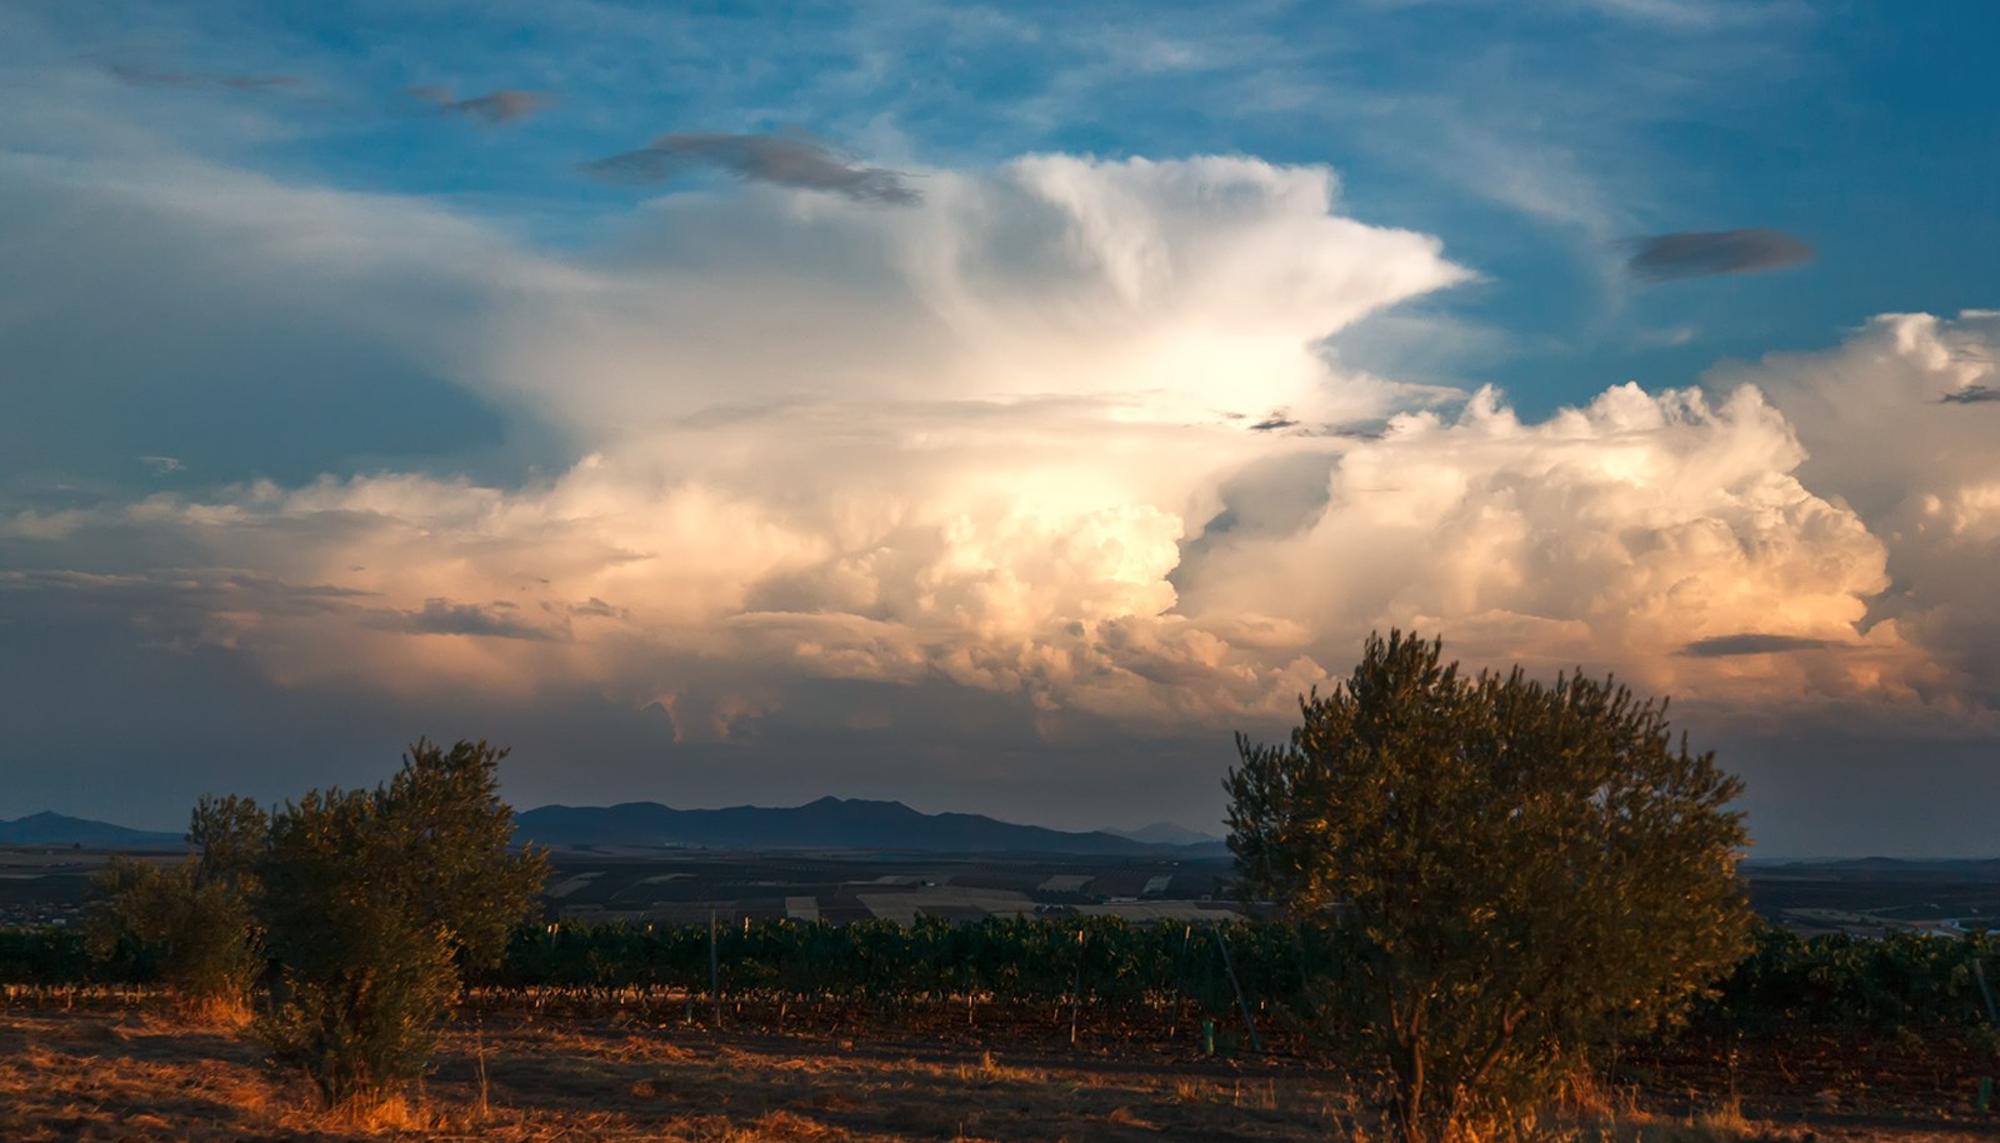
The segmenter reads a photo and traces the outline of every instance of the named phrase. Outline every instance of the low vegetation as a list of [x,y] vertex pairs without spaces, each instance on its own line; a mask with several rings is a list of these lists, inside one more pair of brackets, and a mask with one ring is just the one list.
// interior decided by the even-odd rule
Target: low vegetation
[[241,1024],[256,978],[270,976],[267,1002],[251,1029],[276,1061],[308,1075],[326,1106],[381,1103],[423,1072],[461,987],[461,968],[489,969],[498,961],[510,933],[534,910],[547,870],[541,853],[511,851],[512,813],[498,797],[497,767],[505,752],[481,742],[459,742],[449,750],[420,739],[390,782],[373,790],[313,791],[269,814],[244,798],[202,798],[187,833],[197,857],[166,870],[121,860],[98,882],[106,900],[93,934],[97,957],[149,971],[172,990],[184,1009],[230,1014]]
[[241,1023],[247,1018],[251,988],[262,965],[247,899],[228,885],[201,879],[193,862],[166,869],[121,860],[113,862],[98,879],[98,888],[107,895],[107,906],[92,932],[96,955],[106,958],[125,956],[155,965],[156,976],[173,990],[185,1013],[226,1023]]

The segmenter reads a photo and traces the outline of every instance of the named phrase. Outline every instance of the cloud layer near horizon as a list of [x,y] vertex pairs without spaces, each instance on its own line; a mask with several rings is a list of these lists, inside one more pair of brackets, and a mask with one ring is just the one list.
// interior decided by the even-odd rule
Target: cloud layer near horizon
[[[981,172],[924,171],[924,194],[896,208],[771,184],[654,199],[600,247],[562,254],[531,250],[465,217],[404,199],[307,189],[189,162],[163,173],[7,158],[16,217],[90,219],[73,243],[29,247],[5,304],[18,315],[144,280],[153,308],[77,310],[63,336],[133,355],[115,386],[172,338],[190,389],[250,370],[271,386],[325,382],[256,330],[361,340],[559,437],[574,463],[507,482],[377,464],[321,476],[30,504],[0,519],[0,604],[12,614],[116,615],[162,654],[224,654],[275,687],[422,700],[481,692],[526,706],[583,689],[625,709],[659,711],[682,744],[753,740],[765,722],[806,734],[882,729],[928,717],[893,701],[860,708],[825,698],[857,684],[911,700],[962,691],[1013,703],[1033,736],[1058,746],[1102,730],[1180,738],[1280,720],[1299,692],[1340,672],[1362,634],[1390,623],[1445,633],[1454,652],[1484,663],[1603,669],[1686,700],[1716,725],[1802,719],[1992,735],[2000,612],[1979,571],[2000,556],[2000,465],[1988,448],[1995,408],[1952,399],[1994,383],[1995,318],[1884,317],[1830,350],[1730,367],[1701,387],[1650,393],[1625,384],[1539,422],[1521,420],[1501,396],[1404,385],[1344,366],[1325,340],[1369,315],[1470,279],[1433,238],[1345,217],[1331,171],[1234,158],[1111,162],[1041,154]],[[240,343],[175,334],[219,312],[250,334]]]

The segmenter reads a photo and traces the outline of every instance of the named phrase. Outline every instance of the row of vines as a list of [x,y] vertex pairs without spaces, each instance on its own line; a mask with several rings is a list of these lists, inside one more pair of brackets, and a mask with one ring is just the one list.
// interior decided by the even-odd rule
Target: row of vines
[[[1344,956],[1331,933],[1319,927],[1278,922],[1132,925],[1112,918],[993,919],[967,924],[924,918],[912,925],[867,921],[840,925],[773,920],[721,925],[552,925],[518,930],[498,967],[471,975],[469,983],[483,989],[644,990],[737,1000],[917,1004],[977,998],[989,1003],[1072,1005],[1111,1015],[1192,1004],[1222,1019],[1242,1010],[1301,1014],[1312,982],[1340,970]],[[1984,971],[2000,984],[2000,939],[1987,936],[1806,937],[1766,928],[1755,949],[1693,1015],[1697,1029],[1757,1035],[1804,1029],[1926,1034],[1991,1028],[1995,1021]],[[143,984],[153,973],[146,950],[127,948],[101,954],[73,929],[0,929],[0,985]]]

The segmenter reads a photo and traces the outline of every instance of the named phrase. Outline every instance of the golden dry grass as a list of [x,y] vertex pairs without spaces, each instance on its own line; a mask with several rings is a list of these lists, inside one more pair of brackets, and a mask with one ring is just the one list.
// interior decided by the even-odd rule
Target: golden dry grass
[[[1301,1068],[1164,1065],[1156,1059],[1025,1057],[837,1040],[714,1035],[696,1029],[614,1020],[495,1019],[451,1032],[436,1067],[405,1099],[325,1111],[315,1107],[307,1084],[267,1070],[257,1048],[224,1027],[190,1023],[161,1007],[120,1012],[0,1011],[0,1139],[10,1143],[145,1140],[185,1141],[422,1139],[520,1143],[578,1140],[802,1141],[806,1143],[900,1143],[917,1140],[1266,1140],[1383,1139],[1379,1124],[1327,1077]],[[1624,1096],[1572,1111],[1549,1138],[1640,1143],[1713,1143],[1809,1137],[1803,1128],[1756,1124],[1728,1103],[1677,1115],[1648,1114]],[[1820,1126],[1820,1140],[1894,1139],[1899,1143],[1979,1137],[1939,1123],[1934,1129]]]

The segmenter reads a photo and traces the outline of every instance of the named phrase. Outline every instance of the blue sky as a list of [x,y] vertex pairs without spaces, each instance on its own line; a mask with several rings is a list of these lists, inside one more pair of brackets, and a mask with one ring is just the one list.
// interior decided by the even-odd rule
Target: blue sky
[[[90,94],[160,142],[288,180],[436,200],[541,246],[573,248],[614,241],[638,194],[584,178],[578,165],[672,131],[805,132],[888,166],[973,168],[1040,151],[1160,158],[1219,153],[1334,167],[1345,211],[1369,222],[1435,234],[1478,279],[1407,310],[1346,332],[1338,343],[1348,361],[1406,378],[1502,386],[1525,413],[1542,413],[1628,378],[1649,386],[1687,385],[1718,359],[1813,347],[1881,312],[1951,310],[1991,289],[2000,234],[1994,140],[2000,121],[1981,58],[2000,14],[1981,2],[1904,5],[1589,0],[1543,5],[1374,0],[1350,4],[1177,4],[680,6],[590,1],[546,4],[27,4],[13,15],[17,96],[26,109],[61,96],[29,87],[35,76],[84,65],[167,79]],[[1795,270],[1643,285],[1621,270],[1631,241],[1656,232],[1783,229],[1818,249],[1816,264]],[[547,94],[549,105],[520,121],[481,128],[408,96],[420,84],[471,96],[509,87]],[[417,447],[361,426],[343,434],[344,408],[313,420],[331,448],[350,436],[399,451]],[[477,440],[503,436],[495,420],[443,390],[434,395]],[[251,454],[227,474],[236,478],[286,469],[285,456]],[[30,145],[53,152],[99,144],[49,131]],[[251,92],[221,85],[245,77],[294,81]]]
[[[180,653],[202,661],[175,707],[222,710],[270,687],[309,724],[376,700],[387,741],[428,727],[409,691],[365,701],[374,655],[436,656],[441,710],[538,712],[541,726],[611,725],[590,793],[697,801],[865,792],[1080,825],[1110,821],[1149,750],[1176,759],[1149,816],[1213,820],[1217,735],[1276,716],[1188,664],[1281,696],[1329,670],[1372,623],[1443,623],[1475,658],[1617,668],[1692,695],[1697,718],[1770,774],[1762,820],[1788,850],[1973,844],[1903,824],[1859,827],[1870,771],[1840,762],[1856,797],[1782,815],[1823,786],[1799,760],[1835,706],[1866,726],[1846,739],[1933,759],[1941,781],[1987,781],[2000,679],[1973,637],[1993,615],[1965,571],[1984,559],[1991,334],[1975,310],[2000,304],[2000,105],[1988,76],[2000,15],[1993,5],[1622,0],[1189,4],[671,6],[591,0],[508,3],[144,4],[65,0],[0,12],[0,307],[0,522],[17,634],[128,657],[101,701],[146,708]],[[1347,558],[1383,526],[1341,497],[1430,483],[1490,492],[1399,507],[1452,549],[1430,588],[1346,576],[1290,611],[1245,588],[1251,567]],[[105,810],[136,819],[246,771],[185,761],[217,750],[214,735],[139,716],[90,740],[113,753],[146,736],[160,780]],[[1738,231],[1812,256],[1756,271],[1647,279],[1627,259],[1659,237]],[[1612,535],[1629,570],[1719,528],[1735,536],[1716,572],[1653,570],[1579,610],[1537,578],[1583,574]],[[1202,710],[1093,776],[1068,810],[1001,790],[1066,772],[1153,709]],[[57,773],[58,744],[99,719],[42,712],[13,763],[40,776],[8,810],[94,807]],[[696,493],[717,498],[717,569],[631,579]],[[1582,433],[1605,480],[1663,482],[1612,516],[1597,485],[1524,507],[1574,465],[1550,452]],[[669,178],[635,185],[585,167],[681,135]],[[618,505],[589,541],[617,554],[586,574],[568,566],[590,495]],[[786,768],[782,743],[825,740],[827,718],[846,726],[833,771]],[[1790,654],[1707,658],[1703,640],[1772,632],[1796,641]],[[326,744],[299,779],[350,778],[367,736]],[[928,703],[989,727],[994,754],[905,712]],[[1869,403],[1895,384],[1917,395],[1890,457],[1867,433],[1904,422]],[[466,545],[446,568],[391,542],[412,531]],[[863,202],[822,179],[879,177],[907,203]],[[893,725],[918,759],[905,769],[867,762]],[[803,616],[819,626],[748,650],[743,632]],[[1084,470],[1054,440],[1103,444],[1112,468]],[[562,670],[491,667],[532,642]],[[1737,384],[1756,386],[1770,410],[1726,405]],[[1770,467],[1683,488],[1753,455]],[[937,586],[958,574],[982,585],[969,603]],[[1694,385],[1709,404],[1691,410],[1662,393]],[[530,769],[523,796],[565,793]],[[1505,458],[1470,440],[1522,438]],[[659,599],[718,601],[695,617]],[[507,583],[467,569],[509,559]]]

